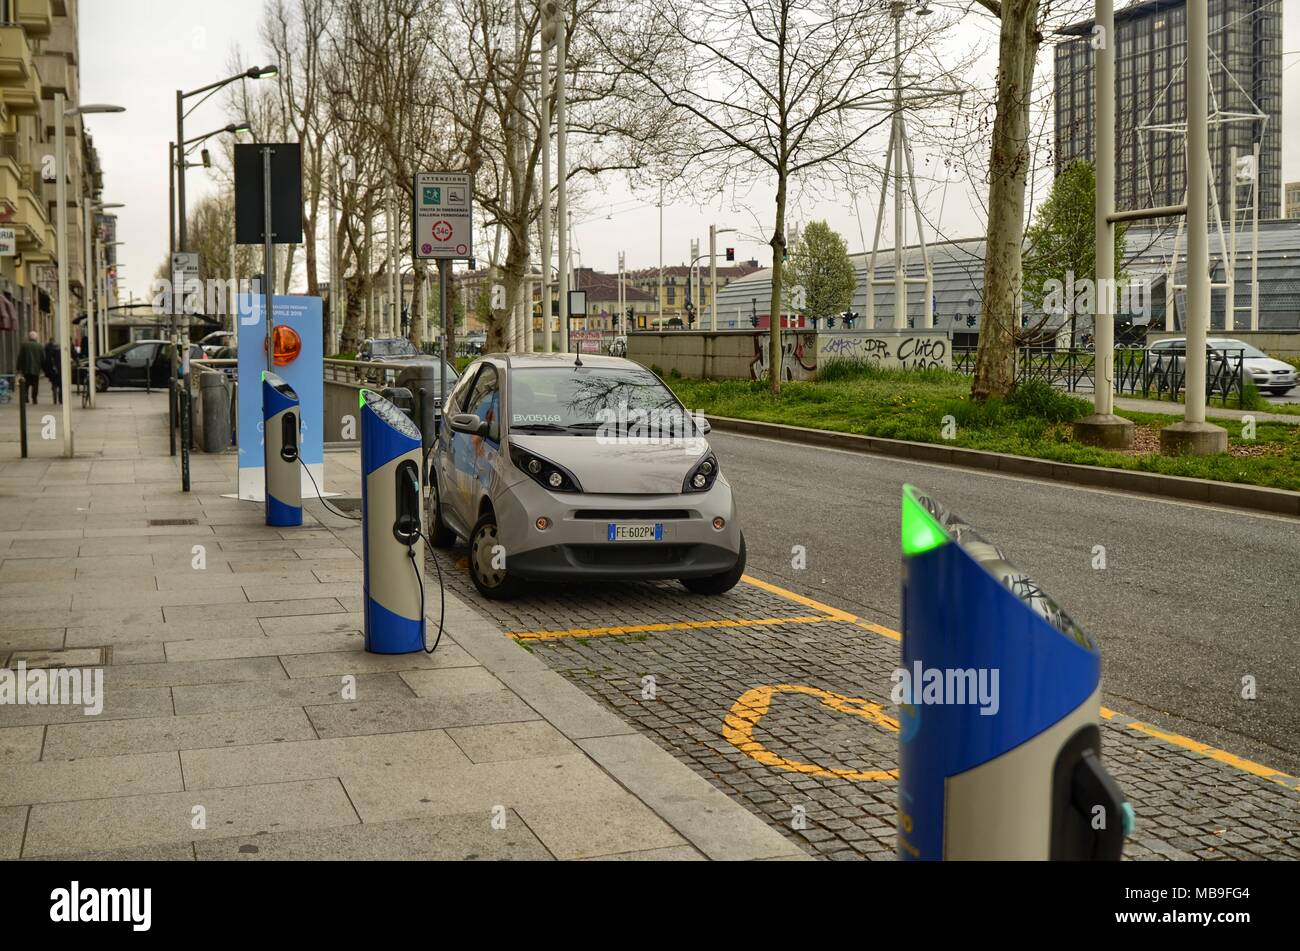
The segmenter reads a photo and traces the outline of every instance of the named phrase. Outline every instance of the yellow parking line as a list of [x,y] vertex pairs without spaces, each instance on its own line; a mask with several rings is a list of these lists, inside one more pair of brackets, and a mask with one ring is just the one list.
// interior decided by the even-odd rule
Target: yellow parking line
[[790,624],[803,624],[822,623],[840,619],[824,616],[799,616],[795,617],[771,617],[752,619],[720,619],[697,621],[666,622],[640,625],[533,631],[529,632],[506,632],[507,636],[521,641],[534,640],[546,640],[573,637],[591,637],[664,632],[678,630],[736,628]]
[[[1263,765],[1182,735],[1162,730],[1102,706],[1099,713],[1107,720],[1118,718],[1131,721],[1126,725],[1129,729],[1149,735],[1176,747],[1197,753],[1215,761],[1300,792],[1300,779],[1268,766]],[[856,626],[896,641],[901,641],[901,634],[895,630],[861,619],[856,616],[820,603],[766,582],[745,575],[742,579],[780,597],[825,611],[836,620],[848,621]]]

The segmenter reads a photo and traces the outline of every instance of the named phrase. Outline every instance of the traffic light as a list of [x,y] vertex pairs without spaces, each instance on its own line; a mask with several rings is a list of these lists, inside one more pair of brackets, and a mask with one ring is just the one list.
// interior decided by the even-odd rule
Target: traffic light
[[725,249],[726,255],[725,259],[729,262],[734,262],[735,258],[735,251],[734,247],[729,247]]
[[755,327],[759,327],[759,320],[756,315],[752,315],[750,319],[751,326]]
[[696,309],[694,303],[688,299],[684,306],[687,316],[687,321],[688,325],[692,325],[695,321],[696,317]]

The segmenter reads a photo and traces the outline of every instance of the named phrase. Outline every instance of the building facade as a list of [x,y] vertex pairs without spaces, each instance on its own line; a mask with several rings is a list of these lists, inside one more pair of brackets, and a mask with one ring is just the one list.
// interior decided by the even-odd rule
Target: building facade
[[[662,270],[662,291],[660,269],[656,267],[628,272],[627,279],[630,285],[651,296],[653,303],[653,320],[658,320],[661,313],[664,322],[679,320],[684,324],[688,324],[687,300],[694,306],[696,322],[707,318],[712,300],[710,288],[710,271],[706,263],[701,262],[700,267],[692,268],[685,265],[665,266]],[[737,264],[717,267],[718,292],[733,281],[760,270],[757,260]]]
[[1284,195],[1284,219],[1300,219],[1300,181],[1286,183]]
[[[57,120],[66,122],[68,208],[63,209],[66,225],[71,319],[82,320],[86,310],[85,266],[86,210],[99,200],[103,179],[98,157],[80,116],[55,116],[54,96],[62,91],[69,106],[80,102],[78,0],[0,0],[0,228],[13,231],[12,254],[0,252],[0,373],[12,373],[17,345],[34,329],[44,341],[57,336],[54,320],[57,285],[54,146]],[[101,238],[109,223],[103,215],[92,218],[93,237]],[[71,336],[74,342],[81,338],[83,324],[77,324]],[[92,282],[97,281],[96,260],[92,259]]]
[[[1121,210],[1182,204],[1186,186],[1182,127],[1186,120],[1184,66],[1186,55],[1186,0],[1144,0],[1116,11],[1116,204]],[[1233,178],[1233,156],[1248,157],[1259,142],[1259,214],[1262,221],[1281,217],[1281,0],[1209,0],[1211,113],[1219,112],[1223,121],[1212,122],[1209,130],[1211,170],[1221,214],[1227,226]],[[1069,26],[1055,52],[1055,164],[1058,172],[1073,160],[1094,158],[1092,21]],[[1239,209],[1246,205],[1250,194],[1243,186],[1237,195]],[[1245,116],[1263,112],[1263,119],[1228,118]]]

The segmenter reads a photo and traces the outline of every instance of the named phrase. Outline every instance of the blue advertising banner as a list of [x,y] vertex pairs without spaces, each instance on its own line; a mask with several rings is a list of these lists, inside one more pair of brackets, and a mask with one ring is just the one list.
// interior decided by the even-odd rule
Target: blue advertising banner
[[[303,498],[314,498],[318,494],[311,479],[324,491],[323,420],[324,396],[322,334],[322,302],[320,298],[304,296],[274,296],[273,301],[274,324],[295,330],[301,342],[301,350],[289,363],[271,369],[288,383],[297,394],[301,405],[301,430],[300,457],[311,473],[311,478],[304,472],[301,477]],[[238,299],[238,372],[239,386],[237,432],[238,440],[238,498],[263,502],[265,489],[261,376],[267,365],[263,299],[261,295],[241,294]]]

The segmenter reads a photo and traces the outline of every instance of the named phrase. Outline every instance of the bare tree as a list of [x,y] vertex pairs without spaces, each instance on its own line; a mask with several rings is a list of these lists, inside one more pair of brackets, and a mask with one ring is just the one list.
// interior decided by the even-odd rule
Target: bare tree
[[776,192],[770,241],[773,262],[770,305],[769,376],[772,392],[780,392],[782,272],[786,253],[786,220],[792,184],[808,187],[846,182],[868,162],[861,146],[872,131],[889,119],[886,113],[865,111],[887,102],[887,82],[877,74],[893,52],[893,22],[886,7],[849,0],[664,0],[623,14],[627,25],[605,44],[610,56],[647,82],[677,112],[680,132],[665,158],[696,180],[707,179],[725,188],[747,188],[758,174],[773,182]]

